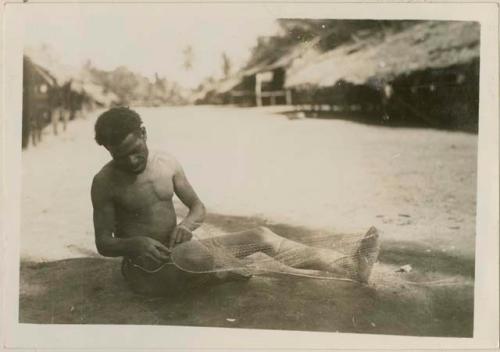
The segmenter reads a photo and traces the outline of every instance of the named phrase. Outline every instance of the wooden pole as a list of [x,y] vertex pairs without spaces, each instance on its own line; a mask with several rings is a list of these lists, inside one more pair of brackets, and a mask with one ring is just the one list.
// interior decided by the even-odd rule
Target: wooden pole
[[288,105],[292,105],[292,97],[291,90],[287,89],[289,90],[286,90],[286,104]]
[[262,106],[261,86],[261,82],[259,74],[257,73],[255,77],[255,92],[256,102],[256,106]]

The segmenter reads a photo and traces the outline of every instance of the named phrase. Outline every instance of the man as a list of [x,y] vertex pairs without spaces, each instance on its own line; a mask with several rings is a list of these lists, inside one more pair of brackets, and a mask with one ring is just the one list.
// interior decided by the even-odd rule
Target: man
[[[353,268],[349,274],[355,280],[366,282],[378,254],[378,233],[373,227],[361,242],[358,252],[359,256],[351,259],[331,250],[313,248],[284,238],[263,227],[248,230],[200,241],[193,239],[193,231],[201,225],[205,216],[205,208],[187,178],[179,162],[172,156],[166,153],[149,151],[146,142],[147,136],[140,117],[135,111],[123,107],[111,109],[99,116],[95,125],[95,140],[110,152],[112,159],[94,177],[91,192],[93,207],[96,246],[100,254],[112,257],[123,256],[122,273],[135,292],[154,295],[181,292],[187,288],[206,283],[211,280],[219,281],[248,275],[237,271],[231,275],[195,274],[180,269],[171,262],[170,254],[181,243],[191,241],[182,253],[184,263],[201,263],[200,253],[206,253],[209,242],[223,249],[246,247],[272,257],[284,264],[345,274]],[[187,216],[178,224],[172,200],[175,194],[189,209]],[[251,249],[242,255],[253,254]]]

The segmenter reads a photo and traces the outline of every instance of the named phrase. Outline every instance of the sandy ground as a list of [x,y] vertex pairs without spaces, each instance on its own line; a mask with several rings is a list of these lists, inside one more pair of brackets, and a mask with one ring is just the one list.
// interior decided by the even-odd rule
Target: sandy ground
[[[207,288],[205,292],[190,293],[180,298],[147,299],[130,292],[121,279],[117,260],[98,257],[94,248],[89,189],[92,177],[110,157],[93,142],[93,116],[72,122],[64,135],[53,137],[48,129],[42,145],[23,151],[23,191],[22,208],[20,320],[24,322],[85,323],[124,323],[211,326],[445,336],[472,336],[475,223],[475,197],[477,136],[464,133],[370,126],[342,120],[288,119],[279,113],[281,108],[184,107],[138,109],[147,125],[149,144],[168,150],[180,160],[190,180],[209,210],[206,228],[199,233],[235,231],[258,225],[267,225],[280,234],[300,241],[319,234],[361,234],[373,225],[380,229],[383,239],[380,261],[375,268],[370,286],[274,275],[257,276],[246,282],[236,282]],[[411,273],[395,273],[405,263],[414,267]],[[177,203],[181,216],[184,209]]]

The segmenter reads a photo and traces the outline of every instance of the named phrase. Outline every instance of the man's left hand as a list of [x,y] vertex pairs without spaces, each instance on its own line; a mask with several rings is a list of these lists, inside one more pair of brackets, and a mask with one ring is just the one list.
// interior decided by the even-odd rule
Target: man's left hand
[[169,248],[171,249],[177,244],[179,244],[191,240],[193,235],[191,231],[185,226],[181,225],[178,225],[175,229],[170,238],[169,244]]

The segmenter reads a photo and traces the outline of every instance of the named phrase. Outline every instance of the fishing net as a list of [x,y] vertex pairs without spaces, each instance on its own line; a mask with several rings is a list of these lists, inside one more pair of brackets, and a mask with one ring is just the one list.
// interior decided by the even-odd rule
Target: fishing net
[[254,243],[242,243],[231,240],[231,234],[200,239],[195,236],[191,241],[183,243],[174,247],[171,254],[171,262],[181,270],[192,273],[214,273],[231,272],[246,276],[268,273],[284,274],[316,278],[367,282],[373,265],[377,260],[379,249],[378,234],[376,228],[372,228],[364,235],[323,235],[313,236],[303,240],[292,240],[273,234],[265,240]]

